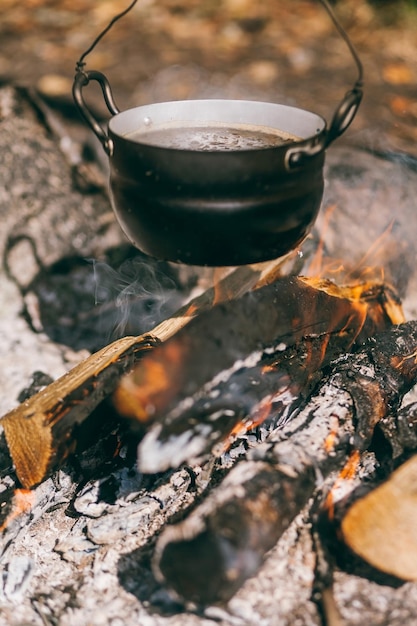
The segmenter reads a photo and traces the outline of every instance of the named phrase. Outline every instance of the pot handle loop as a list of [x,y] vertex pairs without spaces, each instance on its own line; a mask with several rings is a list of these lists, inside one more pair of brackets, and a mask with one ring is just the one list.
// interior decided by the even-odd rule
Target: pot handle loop
[[306,145],[289,148],[285,155],[285,164],[288,171],[298,168],[304,165],[306,160],[315,156],[326,149],[330,144],[347,130],[354,118],[361,102],[363,95],[363,91],[359,86],[355,86],[353,89],[346,93],[333,116],[330,126],[324,134],[307,142]]
[[354,118],[361,102],[363,95],[363,91],[359,86],[355,86],[354,88],[345,94],[334,115],[329,128],[320,136],[309,141],[304,145],[291,148],[288,149],[285,155],[285,164],[288,171],[298,168],[304,165],[306,160],[315,156],[326,149],[331,143],[347,130]]
[[326,147],[343,133],[347,130],[354,118],[361,102],[363,95],[363,91],[359,87],[355,87],[347,93],[335,112],[329,128],[326,134],[326,138],[325,147]]
[[88,85],[90,81],[94,80],[98,82],[101,88],[107,107],[112,115],[116,115],[120,112],[115,103],[109,82],[105,75],[100,72],[93,70],[87,71],[83,69],[78,69],[73,84],[73,97],[78,109],[85,120],[99,139],[102,144],[104,149],[108,156],[111,156],[113,151],[113,143],[102,126],[96,119],[85,103],[82,92],[82,89]]
[[87,86],[91,80],[97,81],[101,88],[105,102],[111,114],[116,115],[120,112],[114,101],[110,85],[108,80],[105,75],[98,71],[85,71],[85,59],[116,22],[129,12],[135,5],[138,0],[132,0],[128,7],[114,17],[106,27],[95,39],[85,52],[81,56],[76,64],[76,73],[72,89],[75,102],[82,116],[101,142],[107,155],[111,156],[113,152],[113,143],[101,125],[95,118],[90,110],[86,105],[83,98],[82,91],[83,87]]

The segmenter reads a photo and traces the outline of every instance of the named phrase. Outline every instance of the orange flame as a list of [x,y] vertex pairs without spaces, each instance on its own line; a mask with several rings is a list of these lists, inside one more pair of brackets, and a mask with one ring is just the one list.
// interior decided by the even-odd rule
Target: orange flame
[[27,489],[16,489],[14,493],[13,500],[13,506],[11,511],[5,520],[0,526],[0,532],[4,532],[13,520],[17,518],[21,515],[28,512],[32,509],[36,499],[35,492]]
[[139,420],[141,422],[149,422],[159,407],[167,404],[171,398],[175,396],[182,384],[181,374],[182,370],[181,365],[185,357],[186,346],[178,341],[167,342],[163,357],[161,358],[158,351],[149,354],[144,362],[144,366],[135,369],[127,376],[122,379],[113,397],[114,404],[121,415]]
[[387,249],[394,244],[390,238],[395,220],[392,220],[385,230],[373,243],[359,261],[354,264],[350,265],[348,259],[342,260],[325,256],[325,240],[336,205],[334,204],[323,210],[323,221],[321,229],[321,235],[317,250],[308,268],[308,276],[328,276],[333,278],[338,277],[338,282],[347,282],[350,284],[355,281],[359,281],[370,280],[383,282],[385,279],[385,267],[387,259]]
[[417,364],[417,350],[399,360],[398,357],[393,357],[391,360],[394,367],[395,368],[399,369],[403,367],[406,363],[408,360],[413,359],[415,364],[416,362]]
[[[386,253],[386,249],[388,242],[388,238],[392,231],[394,220],[391,221],[391,222],[382,234],[377,238],[357,264],[350,269],[345,278],[349,280],[360,277],[371,276],[371,278],[383,281],[385,276],[384,265],[384,257]],[[366,265],[371,258],[372,262],[371,265]],[[378,271],[379,276],[375,275]],[[377,262],[379,258],[379,263]]]
[[327,511],[329,519],[334,520],[335,509],[336,493],[344,482],[351,482],[355,477],[359,466],[360,458],[360,454],[358,450],[354,450],[350,455],[347,461],[338,476],[327,496],[324,505],[324,507]]
[[196,303],[192,302],[188,307],[184,313],[184,317],[194,317],[198,312],[198,307]]

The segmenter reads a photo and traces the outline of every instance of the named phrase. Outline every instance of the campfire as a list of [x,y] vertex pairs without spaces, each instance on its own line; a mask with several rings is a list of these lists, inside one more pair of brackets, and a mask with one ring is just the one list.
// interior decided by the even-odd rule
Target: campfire
[[[311,611],[313,624],[319,614],[331,623],[332,611],[341,606],[337,595],[337,575],[352,571],[364,584],[374,579],[393,586],[415,578],[414,558],[395,558],[405,547],[397,543],[393,526],[413,509],[415,405],[402,399],[417,383],[417,309],[412,299],[414,234],[403,190],[415,186],[415,171],[364,152],[342,149],[328,163],[325,205],[331,207],[303,245],[284,259],[233,268],[207,287],[206,273],[191,283],[198,295],[191,295],[189,272],[166,265],[178,286],[172,306],[143,331],[104,342],[94,318],[87,326],[93,353],[82,360],[79,352],[66,359],[67,372],[53,380],[41,374],[34,376],[35,390],[25,390],[19,403],[2,417],[1,529],[5,605],[26,603],[28,596],[35,615],[46,621],[56,615],[78,619],[82,606],[88,613],[89,594],[103,589],[103,605],[116,612],[131,611],[138,623],[157,613],[240,624],[252,586],[268,570],[272,550],[281,564],[290,544],[291,558],[311,561],[304,581],[304,610]],[[8,235],[4,254],[9,279],[16,285],[30,334],[46,338],[50,331],[48,347],[65,345],[73,329],[89,316],[88,310],[61,316],[59,332],[51,328],[48,306],[55,305],[57,278],[64,276],[79,289],[80,252],[72,247],[77,240],[82,251],[88,239],[91,257],[103,248],[93,233],[98,223],[112,246],[121,250],[106,209],[96,209],[91,198],[91,174],[78,164],[59,162],[73,181],[84,182],[82,193],[76,192],[77,216],[81,197],[89,212],[78,223],[70,245],[64,229],[54,253],[40,235],[27,234],[35,219],[29,216]],[[32,107],[42,112],[42,105],[30,94],[10,91],[4,101],[28,108],[31,123],[56,159],[56,142],[41,132]],[[19,262],[32,254],[34,273],[19,273]],[[396,172],[402,205],[388,196]],[[412,528],[405,527],[406,549],[414,549]],[[374,512],[387,513],[386,499],[390,503],[390,515],[382,525]],[[38,555],[30,543],[32,533],[41,547]],[[389,545],[382,558],[378,554],[381,542]],[[376,525],[379,540],[369,540]],[[280,573],[283,588],[289,573]],[[393,202],[399,215],[392,221]],[[72,347],[84,346],[79,336]],[[41,253],[33,243],[39,235]]]
[[[2,531],[6,537],[51,498],[42,494],[43,485],[68,461],[82,463],[75,475],[92,474],[85,485],[74,483],[73,515],[100,519],[100,493],[112,476],[132,475],[126,486],[116,485],[113,490],[125,489],[126,525],[136,535],[142,516],[128,506],[131,493],[148,493],[158,511],[158,483],[176,475],[187,476],[186,498],[178,504],[182,521],[163,527],[153,550],[152,567],[156,582],[186,604],[208,606],[230,600],[248,578],[256,574],[269,552],[312,497],[316,511],[314,528],[341,528],[343,543],[386,572],[385,565],[361,548],[361,516],[355,523],[346,497],[352,499],[360,477],[373,475],[376,466],[365,467],[376,434],[395,450],[395,459],[402,459],[414,438],[414,419],[400,419],[400,402],[417,380],[417,330],[415,322],[406,322],[397,292],[387,281],[352,279],[352,285],[340,285],[326,278],[285,276],[290,259],[230,270],[213,288],[208,288],[145,334],[115,340],[27,399],[2,418],[6,445],[17,476],[4,493]],[[322,580],[317,572],[320,602],[326,612],[331,578]],[[87,543],[106,542],[99,527],[89,531]],[[323,244],[320,240],[311,269],[322,263]],[[387,571],[413,578],[412,570]],[[56,551],[66,555],[65,542],[58,541]],[[87,432],[99,429],[95,442]],[[93,476],[106,468],[107,478]],[[111,528],[116,537],[126,532]],[[92,500],[91,488],[99,490]],[[96,454],[95,469],[90,468]]]

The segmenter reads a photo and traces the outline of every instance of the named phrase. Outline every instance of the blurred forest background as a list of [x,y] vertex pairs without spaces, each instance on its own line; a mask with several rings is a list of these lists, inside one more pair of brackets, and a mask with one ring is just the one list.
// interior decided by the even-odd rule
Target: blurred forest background
[[[140,0],[134,9],[109,32],[87,59],[87,68],[103,71],[110,80],[116,101],[121,109],[155,101],[200,97],[231,97],[268,100],[299,106],[320,114],[329,120],[339,101],[355,80],[355,67],[348,50],[319,2],[309,0]],[[417,153],[417,0],[339,0],[333,2],[337,15],[357,48],[365,68],[365,97],[358,116],[347,137],[348,141],[381,149]],[[69,119],[77,114],[72,106],[71,87],[76,61],[113,17],[130,4],[128,0],[0,0],[0,81],[34,86]],[[106,117],[107,112],[101,96],[92,86],[88,96],[99,115]]]

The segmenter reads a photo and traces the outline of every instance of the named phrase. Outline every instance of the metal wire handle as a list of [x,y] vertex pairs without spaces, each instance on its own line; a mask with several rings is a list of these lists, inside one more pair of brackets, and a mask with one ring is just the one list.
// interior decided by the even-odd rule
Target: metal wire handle
[[323,151],[338,137],[347,130],[354,118],[361,102],[363,95],[363,67],[358,55],[350,39],[338,20],[328,0],[319,0],[331,19],[339,34],[346,44],[356,64],[358,75],[352,89],[347,91],[335,112],[329,127],[318,141],[314,138],[301,147],[297,147],[289,148],[285,156],[285,163],[287,170],[291,171],[303,165],[306,159],[311,158]]
[[[363,67],[358,55],[350,39],[338,20],[328,0],[319,0],[325,9],[332,21],[339,34],[345,42],[356,64],[358,72],[358,77],[353,88],[361,88],[363,85]],[[129,6],[120,13],[115,16],[106,27],[95,39],[89,47],[80,57],[76,64],[76,72],[82,71],[85,65],[85,59],[87,55],[91,53],[94,48],[113,26],[116,22],[130,12],[137,3],[138,0],[133,0]]]
[[[328,0],[319,0],[331,19],[339,34],[345,42],[356,64],[358,75],[352,89],[347,92],[336,110],[329,127],[320,139],[313,138],[302,146],[289,148],[285,156],[286,168],[290,170],[301,166],[306,158],[311,158],[326,149],[328,145],[343,133],[348,128],[355,116],[363,96],[363,66],[355,49],[346,32],[339,22]],[[114,17],[102,32],[97,36],[89,47],[80,57],[76,64],[76,74],[73,87],[73,93],[74,99],[82,115],[102,143],[106,153],[110,155],[113,149],[111,140],[85,104],[82,94],[82,89],[93,79],[100,84],[107,107],[113,115],[120,112],[115,104],[110,85],[105,75],[97,71],[85,71],[85,58],[113,26],[116,22],[133,9],[138,0],[133,0],[128,7]]]
[[357,68],[358,74],[357,78],[352,89],[348,91],[339,106],[334,115],[329,129],[327,133],[327,145],[339,136],[346,130],[353,120],[355,116],[363,95],[363,67],[359,57],[350,39],[345,31],[338,21],[328,0],[319,0],[326,10],[330,17],[339,34],[345,42],[355,62]]
[[85,58],[95,47],[113,26],[116,22],[128,13],[134,7],[138,0],[133,0],[127,8],[113,18],[104,30],[97,36],[89,47],[80,57],[76,64],[76,73],[72,90],[74,100],[82,116],[101,142],[106,153],[110,157],[113,152],[113,142],[85,104],[82,92],[83,87],[87,86],[91,80],[97,81],[101,88],[105,102],[110,112],[114,115],[118,114],[120,111],[115,103],[109,82],[105,75],[97,71],[85,71]]
[[120,13],[115,16],[110,22],[107,26],[95,39],[86,51],[80,57],[76,64],[76,72],[82,71],[85,65],[85,57],[92,52],[92,51],[99,42],[107,33],[111,29],[115,23],[133,9],[136,4],[138,0],[133,0],[129,6]]
[[363,85],[363,67],[359,57],[348,35],[339,22],[331,6],[327,0],[319,0],[327,12],[331,19],[339,34],[345,42],[356,64],[358,72],[358,77],[355,83],[354,88],[361,88]]

